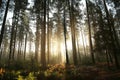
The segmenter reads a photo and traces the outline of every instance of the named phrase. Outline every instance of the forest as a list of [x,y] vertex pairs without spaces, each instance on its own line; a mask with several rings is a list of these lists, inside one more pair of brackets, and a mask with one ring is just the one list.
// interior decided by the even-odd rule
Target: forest
[[120,80],[120,0],[0,0],[0,80]]

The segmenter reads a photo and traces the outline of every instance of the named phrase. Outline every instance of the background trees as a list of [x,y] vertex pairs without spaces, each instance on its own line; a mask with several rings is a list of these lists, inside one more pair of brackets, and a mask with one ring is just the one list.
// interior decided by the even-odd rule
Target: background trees
[[[119,59],[118,61],[119,53],[119,41],[120,37],[119,32],[119,4],[118,6],[119,1],[111,0],[95,0],[93,1],[89,0],[83,1],[85,0],[40,0],[42,1],[36,0],[31,1],[27,0],[20,0],[22,1],[11,0],[11,4],[15,4],[11,6],[9,6],[10,2],[10,0],[8,0],[6,6],[6,10],[4,14],[4,19],[0,18],[3,22],[1,26],[0,43],[1,46],[0,53],[1,58],[4,54],[8,57],[8,62],[15,61],[26,60],[30,60],[35,63],[40,64],[44,67],[46,67],[47,63],[51,63],[52,64],[57,63],[61,63],[65,62],[68,64],[72,64],[77,65],[81,64],[85,61],[91,62],[96,63],[102,61],[106,61],[109,67],[109,65],[115,63],[118,69],[119,67]],[[14,15],[8,15],[8,17],[12,17],[12,19],[8,18],[7,17],[7,13],[9,12]],[[2,11],[4,7],[0,7],[1,11]],[[5,22],[7,18],[8,22]],[[10,11],[7,10],[9,9]]]

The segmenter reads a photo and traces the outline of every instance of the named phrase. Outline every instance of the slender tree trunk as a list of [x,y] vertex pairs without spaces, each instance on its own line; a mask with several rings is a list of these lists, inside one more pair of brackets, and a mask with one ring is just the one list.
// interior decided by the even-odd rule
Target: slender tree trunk
[[21,41],[20,44],[21,42],[20,47],[20,58],[22,54],[23,49],[22,51],[23,41],[21,39]]
[[35,60],[38,64],[38,57],[40,44],[39,41],[40,43],[40,22],[39,24],[40,19],[39,15],[37,15],[37,19],[36,28],[36,35],[35,48]]
[[[10,47],[9,51],[10,49],[9,54],[9,61],[12,59],[13,47],[14,33],[15,31],[15,23],[14,22],[12,23],[11,34],[10,45],[9,49]],[[15,19],[15,16],[12,18]],[[15,21],[14,19],[13,21]]]
[[1,9],[2,1],[2,0],[0,0],[0,7]]
[[106,52],[106,57],[108,68],[109,69],[110,69],[110,65],[108,53],[108,52],[107,48],[106,50],[105,54]]
[[7,3],[5,13],[2,25],[0,37],[0,49],[1,47],[1,46],[3,38],[5,26],[7,16],[9,4],[10,2],[10,0],[8,0]]
[[84,36],[82,31],[81,29],[81,34],[83,43],[83,47],[85,56],[87,56],[85,44]]
[[15,47],[16,43],[16,36],[17,30],[17,26],[16,26],[18,22],[19,12],[20,11],[16,12],[17,11],[16,2],[15,3],[15,7],[12,20],[12,24],[11,33],[10,46],[9,56],[9,60],[14,60]]
[[78,58],[79,61],[79,65],[81,62],[81,54],[80,50],[79,39],[77,37],[77,47],[78,51],[77,51],[79,59]]
[[[4,38],[0,49],[1,53],[0,54],[0,60],[2,57],[5,58],[5,54],[7,54],[8,43],[8,39],[6,37],[8,36],[8,32],[7,27],[5,27],[5,31],[3,37]],[[7,26],[7,25],[6,24],[6,26]],[[2,61],[2,60],[1,59],[1,61]]]
[[42,36],[41,41],[41,60],[42,68],[45,69],[46,67],[46,0],[44,0],[44,23],[42,29],[42,33],[41,38]]
[[111,30],[115,27],[112,25],[111,24],[110,17],[106,4],[105,0],[103,0],[106,14],[108,25],[110,33],[112,43],[113,53],[115,61],[116,67],[119,68],[120,68],[120,67],[117,56],[117,50],[116,52],[117,46],[116,47],[115,43],[116,42],[113,36],[114,35],[116,34],[112,32],[115,32]]
[[3,47],[5,46],[1,45],[0,52],[0,62],[2,61],[1,58],[2,60],[3,51]]
[[29,52],[31,55],[32,50],[31,52],[32,47],[31,49],[32,44],[31,35],[29,35],[30,37],[29,48]]
[[110,53],[108,49],[108,55],[111,63],[113,64],[113,60],[112,58],[111,51]]
[[[13,24],[11,25],[15,26],[14,35],[13,50],[12,54],[12,58],[14,61],[15,57],[15,53],[16,49],[17,44],[16,46],[17,42],[17,38],[16,40],[17,36],[18,26],[17,27],[19,19],[17,18],[21,17],[19,15],[19,10],[17,13],[16,10],[17,10],[15,5],[14,15],[13,20]],[[16,16],[17,16],[17,17],[16,18]],[[15,19],[15,20],[14,21],[14,19]]]
[[[60,14],[60,6],[58,6],[58,11],[57,15],[58,19],[57,28],[57,47],[58,59],[58,63],[62,62],[61,61],[61,32],[62,28],[61,27]],[[58,2],[59,2],[59,1],[58,0]]]
[[27,34],[26,32],[25,39],[25,43],[24,54],[24,61],[26,57],[26,53],[27,41]]
[[[72,0],[70,1],[68,0],[68,5],[69,5],[69,15],[70,15],[70,27],[71,27],[71,36],[72,36],[72,51],[73,51],[73,62],[74,62],[74,65],[77,65],[79,63],[77,62],[77,53],[76,53],[76,40],[75,40],[75,17],[73,13],[73,8],[74,8],[73,3],[74,1]],[[71,2],[71,3],[70,3]],[[71,4],[71,5],[70,5]]]
[[50,32],[49,25],[49,0],[48,1],[48,6],[47,17],[48,21],[47,26],[47,60],[48,58],[47,62],[49,65],[50,57],[50,44],[49,46],[50,42],[49,44],[50,36],[49,30]]
[[64,7],[64,16],[63,14],[64,18],[63,24],[64,30],[64,34],[65,44],[66,56],[66,65],[69,65],[69,60],[67,47],[67,36],[66,38],[67,34],[66,36],[67,32],[66,34],[67,30],[66,25],[66,16],[65,9],[65,5]]
[[21,44],[22,44],[20,39],[19,38],[18,46],[18,50],[17,59],[20,60],[21,54]]
[[49,61],[50,59],[49,63],[51,63],[51,49],[52,45],[51,47],[52,43],[52,26],[53,25],[49,24],[49,49],[50,47],[49,52]]
[[95,60],[94,56],[92,43],[91,36],[91,29],[89,17],[89,10],[88,12],[89,8],[88,10],[88,4],[87,0],[86,0],[86,4],[87,12],[88,24],[89,36],[89,42],[90,46],[89,44],[90,48],[90,51],[93,64],[95,64]]
[[16,42],[17,38],[16,40],[17,32],[17,25],[16,27],[14,37],[14,43],[13,48],[13,52],[12,56],[13,60],[15,59],[15,55],[16,47]]

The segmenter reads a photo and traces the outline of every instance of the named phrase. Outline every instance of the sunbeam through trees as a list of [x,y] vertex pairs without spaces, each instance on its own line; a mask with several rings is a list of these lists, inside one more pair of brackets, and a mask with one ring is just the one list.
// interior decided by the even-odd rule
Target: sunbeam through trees
[[120,78],[120,0],[0,0],[0,79],[3,80],[119,80]]

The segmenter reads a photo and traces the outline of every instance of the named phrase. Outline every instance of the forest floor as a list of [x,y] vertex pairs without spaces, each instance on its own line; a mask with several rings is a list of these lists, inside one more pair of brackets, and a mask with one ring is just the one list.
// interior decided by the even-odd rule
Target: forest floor
[[76,67],[77,66],[70,65],[66,67],[64,64],[48,65],[47,69],[43,71],[43,70],[34,71],[30,71],[26,69],[27,70],[9,70],[1,68],[0,71],[0,80],[120,80],[120,70],[115,68],[115,67],[116,66],[112,65],[111,64],[109,68],[106,63],[99,63],[95,65],[93,66],[94,65],[89,66],[91,65],[83,65],[85,66],[81,65]]

